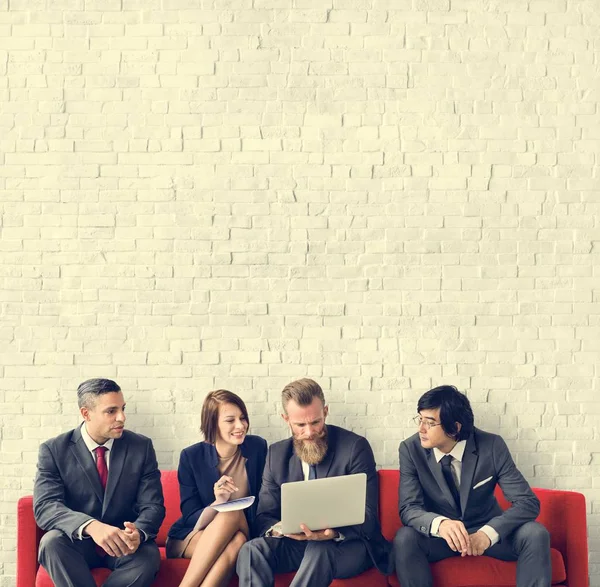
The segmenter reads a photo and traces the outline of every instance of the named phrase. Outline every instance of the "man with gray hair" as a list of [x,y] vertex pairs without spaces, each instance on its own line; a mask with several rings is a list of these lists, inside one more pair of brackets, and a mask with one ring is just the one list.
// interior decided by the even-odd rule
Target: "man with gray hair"
[[[367,439],[340,427],[326,424],[328,409],[322,389],[314,380],[304,378],[288,384],[282,391],[283,418],[289,427],[293,437],[273,444],[269,448],[259,499],[255,530],[259,537],[246,543],[238,554],[237,569],[240,585],[258,587],[271,587],[274,583],[274,573],[296,571],[291,587],[327,587],[333,579],[353,577],[375,565],[382,573],[387,573],[389,545],[382,536],[378,519],[378,483],[373,453]],[[283,536],[281,532],[281,484],[289,482],[354,474],[364,472],[367,476],[367,488],[365,520],[363,524],[334,529],[310,530],[304,525],[302,533]]]
[[95,567],[106,567],[113,571],[104,583],[104,587],[145,587],[150,585],[158,571],[160,560],[158,548],[154,541],[165,515],[161,482],[154,449],[150,439],[125,430],[125,402],[120,387],[110,379],[91,379],[80,384],[77,391],[79,410],[84,422],[75,429],[44,442],[40,446],[34,490],[34,513],[37,524],[46,532],[40,541],[39,560],[50,576],[56,587],[97,587],[90,570]]

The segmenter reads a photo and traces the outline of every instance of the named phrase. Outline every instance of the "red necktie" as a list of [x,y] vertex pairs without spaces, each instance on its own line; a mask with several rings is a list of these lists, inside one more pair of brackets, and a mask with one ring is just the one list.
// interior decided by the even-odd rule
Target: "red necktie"
[[96,454],[96,464],[101,484],[104,490],[106,488],[108,475],[108,471],[107,464],[105,458],[105,453],[109,450],[103,446],[99,446],[93,450]]

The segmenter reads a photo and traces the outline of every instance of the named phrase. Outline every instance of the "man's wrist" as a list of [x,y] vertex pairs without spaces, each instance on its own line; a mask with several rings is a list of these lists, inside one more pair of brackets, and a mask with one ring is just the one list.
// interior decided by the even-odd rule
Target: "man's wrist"
[[450,519],[444,516],[439,516],[435,518],[434,518],[431,525],[430,534],[435,537],[440,537],[439,533],[439,529],[443,521]]
[[265,532],[265,537],[274,537],[281,536],[282,534],[282,526],[281,522],[278,522],[275,524]]
[[490,544],[488,548],[494,545],[499,542],[499,535],[495,529],[488,525],[485,525],[478,530],[484,534],[490,539]]
[[94,519],[90,521],[82,528],[82,534],[84,537],[87,536],[91,536],[90,530],[93,530],[93,528],[96,524],[101,523]]

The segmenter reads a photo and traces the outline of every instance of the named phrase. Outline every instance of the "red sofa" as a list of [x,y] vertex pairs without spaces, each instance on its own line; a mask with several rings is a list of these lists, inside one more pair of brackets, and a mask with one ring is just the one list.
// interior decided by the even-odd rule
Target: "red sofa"
[[[553,577],[552,584],[573,587],[588,587],[588,560],[585,500],[582,494],[573,492],[541,489],[534,489],[541,502],[541,511],[538,521],[544,524],[551,534]],[[516,585],[516,563],[500,561],[484,556],[464,559],[449,559],[432,564],[435,587],[507,587]],[[33,517],[32,495],[20,499],[18,504],[17,555],[17,587],[53,587],[53,583],[37,562],[37,550],[43,531],[38,528]],[[380,517],[383,534],[388,540],[392,540],[400,524],[398,512],[398,496],[399,472],[395,470],[380,470],[378,474],[380,485]],[[168,529],[180,515],[179,504],[179,490],[175,471],[162,471],[162,480],[167,514],[157,539],[163,558],[165,541]],[[399,587],[395,576],[385,577],[376,570],[372,569],[357,577],[333,582],[332,587]],[[153,587],[168,587],[178,585],[188,564],[185,560],[164,559]],[[294,574],[277,575],[276,587],[288,587]],[[93,571],[99,586],[110,571],[105,569],[97,569]],[[497,495],[503,507],[509,507],[498,487]],[[229,587],[238,587],[238,581],[234,576]]]

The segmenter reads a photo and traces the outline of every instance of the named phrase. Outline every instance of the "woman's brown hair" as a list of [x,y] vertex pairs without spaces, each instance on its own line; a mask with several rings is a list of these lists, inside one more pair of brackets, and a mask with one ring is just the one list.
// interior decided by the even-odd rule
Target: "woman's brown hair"
[[218,433],[218,425],[219,405],[228,403],[237,406],[241,411],[249,426],[249,418],[247,409],[242,399],[237,395],[231,391],[220,389],[209,393],[206,397],[203,404],[201,414],[201,430],[205,438],[205,441],[211,444],[215,444]]

